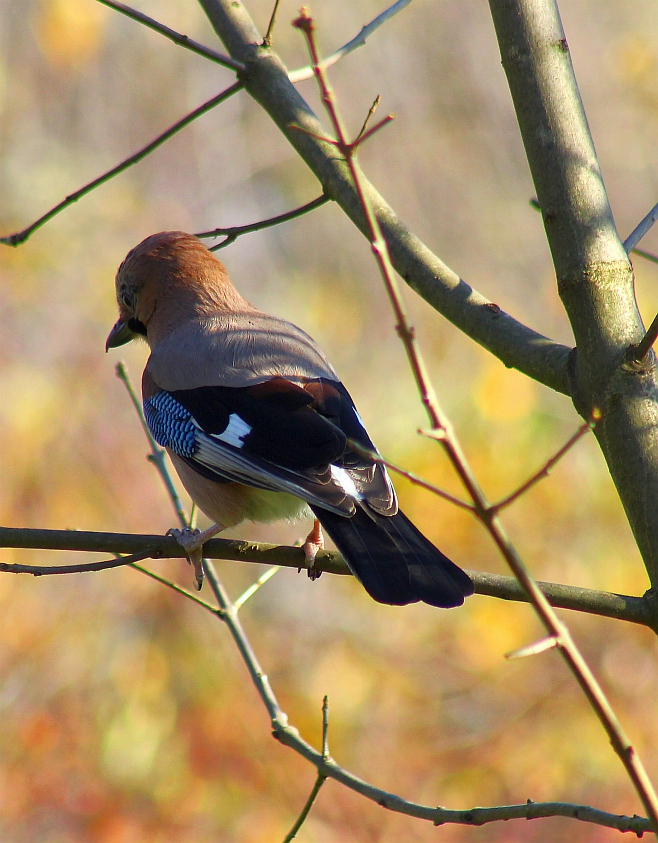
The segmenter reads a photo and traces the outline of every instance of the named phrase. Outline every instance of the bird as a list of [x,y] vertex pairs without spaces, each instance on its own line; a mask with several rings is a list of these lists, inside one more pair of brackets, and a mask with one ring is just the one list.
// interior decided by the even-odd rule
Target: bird
[[316,577],[315,556],[323,546],[323,529],[333,541],[352,572],[375,601],[393,606],[421,602],[444,608],[459,606],[474,591],[470,577],[431,543],[399,509],[396,492],[348,392],[327,357],[310,336],[290,322],[264,312],[247,302],[233,285],[223,264],[196,236],[179,231],[165,231],[149,236],[130,251],[117,270],[115,287],[120,316],[107,337],[106,351],[140,337],[151,349],[142,377],[143,414],[154,439],[167,451],[185,489],[199,508],[215,523],[205,531],[172,531],[195,566],[198,589],[202,583],[201,548],[207,539],[244,521],[268,522],[312,516],[315,520],[303,548],[310,576]]

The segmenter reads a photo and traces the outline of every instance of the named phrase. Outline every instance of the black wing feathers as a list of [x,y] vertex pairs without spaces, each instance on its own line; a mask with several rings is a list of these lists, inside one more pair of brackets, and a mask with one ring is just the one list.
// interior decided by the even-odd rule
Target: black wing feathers
[[[276,489],[283,480],[294,482],[302,494],[306,491],[312,510],[373,599],[394,606],[420,601],[439,607],[459,606],[474,589],[469,577],[429,542],[398,509],[396,496],[384,467],[350,450],[346,442],[350,438],[369,450],[375,450],[343,385],[323,378],[310,381],[301,386],[279,377],[253,386],[238,388],[211,386],[170,393],[189,411],[202,430],[227,452],[241,455],[242,462],[219,460],[217,472],[197,458],[182,458],[204,476],[219,482],[238,481],[257,487],[262,477],[262,488]],[[345,480],[351,480],[358,498],[346,491]],[[220,466],[231,466],[224,475]]]
[[465,598],[473,593],[473,583],[467,575],[423,536],[402,512],[389,516],[367,514],[359,507],[353,517],[346,518],[312,505],[315,515],[343,555],[353,573],[375,600],[382,603],[400,605],[421,601],[437,607],[447,608],[462,605]]

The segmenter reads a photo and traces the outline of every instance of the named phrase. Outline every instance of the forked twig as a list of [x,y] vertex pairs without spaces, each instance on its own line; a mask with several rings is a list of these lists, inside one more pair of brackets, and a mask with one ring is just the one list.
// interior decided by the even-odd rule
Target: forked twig
[[[410,4],[412,0],[398,0],[372,20],[369,24],[365,25],[354,38],[323,60],[323,67],[327,69],[344,57],[358,48],[364,46],[368,37],[391,18]],[[313,77],[314,69],[312,65],[289,72],[290,82],[297,83]]]
[[297,218],[327,203],[330,199],[329,195],[324,194],[293,210],[261,221],[241,226],[236,226],[225,228],[216,228],[212,230],[198,233],[194,236],[202,239],[223,236],[227,237],[224,241],[209,248],[210,251],[216,251],[230,245],[241,235],[268,228]]
[[126,159],[116,166],[68,196],[25,229],[8,236],[0,237],[0,243],[12,246],[17,246],[24,242],[38,229],[59,213],[93,190],[140,161],[178,132],[198,118],[243,88],[243,82],[237,82],[228,88],[188,114],[136,153]]
[[442,410],[429,380],[416,342],[413,328],[409,325],[399,296],[387,245],[383,239],[379,223],[363,187],[362,175],[355,162],[356,145],[349,142],[321,59],[313,20],[303,7],[294,25],[304,32],[323,100],[334,129],[338,147],[345,157],[368,224],[372,249],[376,258],[396,316],[397,330],[404,344],[421,397],[432,423],[431,434],[440,442],[471,498],[477,514],[525,591],[549,635],[558,640],[558,648],[604,728],[615,751],[621,760],[649,817],[653,830],[658,834],[658,800],[652,784],[636,751],[625,734],[601,687],[575,644],[566,625],[559,619],[507,536],[498,514],[491,506],[475,477],[449,420]]

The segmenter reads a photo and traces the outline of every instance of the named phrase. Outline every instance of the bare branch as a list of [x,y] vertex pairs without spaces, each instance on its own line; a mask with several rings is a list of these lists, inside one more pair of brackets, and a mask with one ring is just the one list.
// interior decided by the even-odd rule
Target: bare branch
[[639,363],[644,360],[649,353],[654,344],[658,338],[658,315],[656,315],[641,342],[636,346],[631,346],[629,349],[628,359]]
[[136,153],[113,168],[67,197],[61,202],[22,231],[0,238],[0,243],[12,246],[17,246],[24,242],[38,229],[59,213],[93,190],[140,161],[167,140],[201,116],[243,88],[243,82],[237,82],[184,117]]
[[324,194],[296,209],[258,222],[245,225],[226,228],[217,228],[210,231],[198,233],[194,236],[201,238],[210,238],[225,235],[226,239],[219,244],[210,247],[209,251],[216,251],[230,245],[240,236],[244,234],[268,228],[297,218],[327,203],[330,199],[329,195]]
[[263,40],[263,46],[267,48],[271,48],[273,32],[275,26],[280,0],[275,0],[273,9],[265,36]]
[[142,13],[115,0],[96,0],[104,5],[113,9],[157,32],[179,45],[203,57],[235,71],[243,73],[246,68],[242,63],[215,51],[175,31]]
[[658,204],[656,204],[648,214],[643,219],[624,242],[624,246],[627,252],[631,252],[641,240],[648,232],[658,219]]
[[549,475],[551,471],[558,461],[587,433],[593,430],[597,420],[600,419],[600,411],[594,410],[592,421],[582,425],[558,451],[550,458],[546,462],[535,474],[524,483],[513,493],[492,505],[492,509],[498,511],[510,505],[514,502],[538,482]]
[[[432,430],[471,497],[478,517],[486,528],[524,590],[549,636],[557,641],[559,650],[607,734],[631,781],[648,815],[654,831],[658,834],[658,798],[636,749],[632,746],[601,687],[573,640],[567,627],[558,617],[512,544],[495,509],[491,507],[468,462],[449,419],[440,407],[416,343],[415,332],[408,322],[394,276],[387,245],[354,162],[355,146],[348,142],[345,128],[337,108],[334,94],[321,63],[314,22],[303,7],[294,25],[305,33],[322,99],[331,119],[341,152],[345,155],[368,225],[370,242],[396,316],[396,327],[405,347],[421,398],[432,424]],[[601,243],[584,235],[579,238],[572,232],[562,232],[565,253],[553,254],[557,269],[564,268],[584,257],[611,260],[618,242],[607,203],[599,211],[597,222],[602,228]],[[553,21],[549,12],[550,0],[545,9],[531,8],[532,4],[543,0],[517,0],[526,7],[516,9],[533,38],[535,17],[545,12],[550,23],[542,18],[542,37],[550,33],[552,23],[558,29],[559,19]],[[600,175],[597,168],[591,175],[590,193],[600,199]],[[583,134],[583,152],[587,151],[586,123]],[[611,223],[613,228],[606,241],[604,234]],[[554,164],[563,168],[566,162],[559,160]],[[587,163],[594,170],[595,158]],[[572,248],[579,250],[575,256],[570,253]]]
[[0,572],[13,573],[17,574],[24,573],[37,576],[94,572],[124,566],[148,558],[157,558],[158,554],[156,549],[151,548],[123,557],[119,556],[112,559],[96,562],[57,566],[38,566],[15,563],[0,563]]
[[[131,554],[138,553],[158,559],[186,558],[184,550],[173,537],[167,536],[63,530],[28,529],[0,527],[0,548],[30,549]],[[655,629],[655,616],[650,597],[639,597],[594,590],[568,585],[540,582],[539,586],[554,606],[640,624]],[[204,555],[208,558],[298,569],[306,567],[302,547],[296,547],[217,538],[204,543]],[[527,603],[528,599],[514,577],[468,570],[477,594]],[[322,551],[317,554],[315,565],[323,572],[338,575],[352,575],[340,553],[333,551]],[[6,571],[18,572],[6,562]]]
[[[368,37],[396,14],[410,4],[412,0],[398,0],[361,29],[359,33],[342,47],[323,60],[323,66],[326,70],[342,58],[365,44]],[[288,74],[290,81],[295,84],[306,79],[312,78],[314,72],[312,65],[292,71]]]
[[[500,359],[506,366],[515,368],[565,395],[571,392],[568,365],[571,348],[550,340],[519,322],[469,286],[407,229],[367,180],[365,186],[391,252],[394,267],[401,277],[433,307],[465,333]],[[348,173],[346,162],[335,154],[335,149],[318,139],[326,133],[308,105],[290,83],[284,66],[275,53],[258,49],[262,39],[243,4],[235,4],[228,0],[199,0],[230,55],[250,66],[244,82],[246,89],[266,111],[317,177],[325,190],[339,205],[364,234],[368,230],[362,207]],[[303,126],[310,134],[294,131],[293,125]]]
[[318,773],[314,786],[297,820],[288,834],[282,843],[290,843],[296,836],[306,819],[311,808],[317,797],[322,786],[326,780],[327,776],[322,773]]
[[368,112],[365,119],[361,129],[357,136],[357,140],[362,137],[367,128],[368,124],[374,115],[381,101],[381,95],[378,94]]
[[239,597],[232,603],[238,611],[255,593],[279,571],[281,566],[272,566],[266,571]]

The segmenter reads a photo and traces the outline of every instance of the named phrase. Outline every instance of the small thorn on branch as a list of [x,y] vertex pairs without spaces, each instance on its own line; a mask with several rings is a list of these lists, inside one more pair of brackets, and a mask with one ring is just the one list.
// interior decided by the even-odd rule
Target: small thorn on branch
[[658,338],[658,313],[654,318],[644,337],[639,344],[629,348],[627,356],[627,362],[632,362],[639,363],[645,360],[652,348]]

